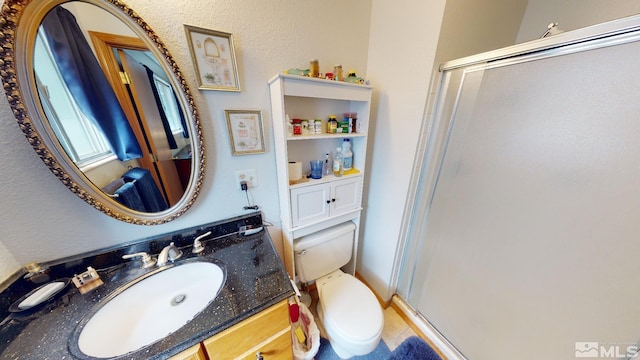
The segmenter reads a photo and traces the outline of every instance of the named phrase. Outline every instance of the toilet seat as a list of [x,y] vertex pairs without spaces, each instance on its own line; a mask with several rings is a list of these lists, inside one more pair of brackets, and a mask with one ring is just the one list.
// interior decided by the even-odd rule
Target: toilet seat
[[327,332],[333,333],[333,338],[343,340],[353,346],[368,348],[372,345],[374,349],[381,335],[384,320],[381,308],[373,292],[355,277],[338,270],[317,280],[316,284],[318,288],[319,305],[322,309],[322,322]]

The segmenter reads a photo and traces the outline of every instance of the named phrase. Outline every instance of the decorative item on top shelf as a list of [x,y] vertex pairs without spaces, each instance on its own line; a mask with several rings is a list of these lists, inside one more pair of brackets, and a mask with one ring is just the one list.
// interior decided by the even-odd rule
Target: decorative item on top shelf
[[284,73],[288,75],[291,75],[304,76],[308,77],[310,73],[310,70],[308,69],[290,68],[292,69],[285,70]]
[[334,70],[333,75],[335,81],[344,81],[343,73],[343,69],[341,64],[337,64],[334,66]]
[[357,76],[356,71],[354,70],[349,70],[348,74],[344,78],[342,65],[338,64],[334,66],[333,72],[322,73],[319,69],[319,63],[317,59],[311,59],[308,69],[292,68],[285,70],[284,74],[331,80],[357,84],[362,84],[369,85],[369,81]]
[[239,82],[237,65],[232,34],[224,32],[206,29],[188,25],[184,25],[188,41],[192,59],[196,72],[199,89],[206,90],[240,91],[240,82]]
[[350,70],[348,73],[348,74],[344,81],[349,83],[362,84],[369,83],[364,79],[362,78],[357,76],[356,72],[354,70]]
[[314,78],[320,77],[319,66],[319,61],[316,59],[312,59],[310,62],[310,67],[309,72],[310,70],[309,76],[312,77],[316,77]]
[[261,111],[257,110],[225,110],[225,113],[232,151],[232,155],[241,155],[265,153],[265,146],[263,132],[263,127]]

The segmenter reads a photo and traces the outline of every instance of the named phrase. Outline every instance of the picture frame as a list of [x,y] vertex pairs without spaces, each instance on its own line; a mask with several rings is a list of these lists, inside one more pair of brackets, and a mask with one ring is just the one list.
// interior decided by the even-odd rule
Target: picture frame
[[204,90],[235,91],[241,91],[234,46],[233,37],[231,33],[201,28],[185,24],[184,26],[195,71],[199,89]]
[[265,153],[265,147],[262,115],[260,110],[225,110],[225,114],[233,156],[242,155]]

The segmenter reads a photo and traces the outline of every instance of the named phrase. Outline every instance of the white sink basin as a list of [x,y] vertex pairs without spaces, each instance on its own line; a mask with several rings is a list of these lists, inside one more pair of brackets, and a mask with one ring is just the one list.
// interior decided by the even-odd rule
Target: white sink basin
[[204,262],[194,262],[179,265],[157,273],[134,284],[110,300],[93,315],[80,332],[78,346],[82,353],[93,357],[104,358],[122,355],[158,341],[188,323],[215,298],[223,284],[224,274],[220,267],[212,263]]

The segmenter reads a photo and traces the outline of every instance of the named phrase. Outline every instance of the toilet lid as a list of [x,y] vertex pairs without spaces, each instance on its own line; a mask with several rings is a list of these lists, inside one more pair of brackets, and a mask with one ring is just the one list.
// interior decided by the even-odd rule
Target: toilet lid
[[341,274],[322,284],[322,289],[319,293],[321,305],[324,311],[324,322],[340,333],[345,338],[355,342],[366,341],[378,336],[382,328],[383,316],[380,306],[375,296],[368,287],[351,275]]

